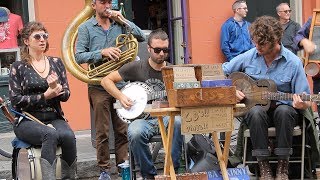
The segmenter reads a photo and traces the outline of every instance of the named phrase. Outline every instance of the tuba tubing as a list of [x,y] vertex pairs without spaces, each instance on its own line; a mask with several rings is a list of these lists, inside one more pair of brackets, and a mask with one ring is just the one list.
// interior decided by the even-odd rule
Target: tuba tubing
[[77,37],[78,32],[78,28],[82,23],[88,19],[93,15],[94,11],[91,6],[91,0],[85,0],[85,8],[81,11],[79,15],[77,15],[67,28],[64,34],[62,42],[62,59],[67,70],[74,76],[78,79],[84,82],[91,84],[100,84],[100,79],[96,78],[88,80],[87,75],[86,77],[86,72],[80,65],[76,63],[75,58],[74,48],[75,46],[75,41]]
[[[94,14],[94,10],[92,9],[91,4],[92,0],[85,0],[85,6],[83,10],[74,18],[67,28],[64,34],[62,42],[62,60],[66,68],[73,76],[82,81],[89,84],[99,85],[102,78],[111,72],[119,68],[124,64],[128,62],[133,61],[137,55],[138,51],[138,43],[131,33],[126,35],[125,34],[119,35],[116,42],[116,46],[119,47],[126,46],[128,49],[122,52],[120,58],[119,56],[119,61],[109,61],[107,57],[103,60],[107,62],[96,67],[92,64],[88,64],[88,70],[85,69],[80,65],[76,63],[74,48],[78,33],[78,28],[82,23],[90,18]],[[119,20],[126,24],[119,16]],[[124,39],[124,41],[119,41],[120,38]],[[95,67],[92,70],[91,67]]]

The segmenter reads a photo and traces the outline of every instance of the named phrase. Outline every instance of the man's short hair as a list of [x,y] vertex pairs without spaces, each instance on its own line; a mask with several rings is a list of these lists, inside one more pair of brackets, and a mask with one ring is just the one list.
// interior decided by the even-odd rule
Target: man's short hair
[[262,17],[258,17],[250,26],[249,29],[251,38],[259,45],[264,45],[268,43],[274,44],[279,43],[281,42],[282,34],[283,36],[283,31],[281,23],[276,18],[269,16],[260,16]]
[[276,12],[279,12],[281,6],[284,5],[288,5],[290,7],[289,3],[283,2],[285,3],[280,3],[276,8]]
[[160,39],[164,41],[169,39],[167,33],[163,30],[160,28],[155,30],[154,30],[149,34],[148,41],[148,45],[150,45],[152,40],[155,39]]
[[240,5],[240,4],[245,3],[247,2],[244,0],[237,0],[233,3],[232,8],[233,12],[234,11],[241,6]]

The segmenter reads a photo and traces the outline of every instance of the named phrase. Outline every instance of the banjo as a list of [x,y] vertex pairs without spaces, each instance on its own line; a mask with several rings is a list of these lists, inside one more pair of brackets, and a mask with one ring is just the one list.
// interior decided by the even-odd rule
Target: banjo
[[141,82],[133,82],[126,85],[126,86],[121,89],[121,92],[131,99],[133,102],[133,106],[129,109],[127,109],[123,108],[119,100],[116,100],[116,101],[113,105],[116,110],[118,117],[124,121],[128,123],[130,123],[135,119],[145,119],[149,117],[150,115],[149,113],[145,113],[144,110],[150,100],[153,100],[165,97],[167,96],[165,90],[161,91],[156,91],[156,92],[145,83]]

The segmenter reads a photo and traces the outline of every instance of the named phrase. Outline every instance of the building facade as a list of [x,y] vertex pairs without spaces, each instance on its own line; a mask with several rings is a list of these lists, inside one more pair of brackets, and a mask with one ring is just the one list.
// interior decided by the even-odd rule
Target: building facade
[[[170,34],[172,54],[170,56],[173,63],[180,64],[184,63],[203,64],[221,63],[225,61],[220,49],[220,27],[225,20],[233,15],[231,7],[234,0],[217,1],[215,0],[203,0],[199,1],[193,0],[117,0],[116,3],[124,2],[127,18],[133,21],[144,30],[149,30],[161,27],[166,30]],[[49,55],[62,57],[61,50],[62,37],[67,27],[74,17],[78,15],[85,5],[85,0],[74,0],[70,1],[60,0],[51,1],[43,0],[23,0],[19,1],[5,0],[1,0],[0,6],[8,7],[13,12],[22,16],[24,22],[32,21],[34,20],[43,22],[48,29],[50,36],[49,40],[50,46]],[[71,96],[68,102],[63,103],[63,108],[71,126],[75,130],[82,130],[91,128],[90,110],[87,93],[87,84],[80,81],[68,73],[68,77],[71,91]],[[293,19],[299,23],[303,24],[312,13],[313,9],[320,8],[320,0],[311,0],[307,1],[299,0],[286,0],[290,4],[293,11]],[[248,21],[253,21],[255,17],[265,14],[272,15],[276,15],[275,9],[276,5],[284,1],[268,1],[268,4],[259,3],[255,0],[247,0],[249,10],[248,17]]]

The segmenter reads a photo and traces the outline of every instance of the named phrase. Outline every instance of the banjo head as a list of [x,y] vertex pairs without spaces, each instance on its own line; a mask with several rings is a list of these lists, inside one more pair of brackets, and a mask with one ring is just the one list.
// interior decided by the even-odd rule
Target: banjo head
[[142,82],[134,82],[127,85],[122,89],[121,88],[121,92],[131,99],[134,103],[134,105],[129,109],[121,108],[117,109],[117,113],[119,117],[120,118],[125,121],[129,123],[133,120],[137,118],[145,119],[150,115],[148,114],[143,112],[147,104],[148,100],[148,93],[151,92],[151,91],[150,87],[146,84]]

